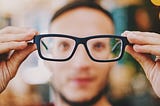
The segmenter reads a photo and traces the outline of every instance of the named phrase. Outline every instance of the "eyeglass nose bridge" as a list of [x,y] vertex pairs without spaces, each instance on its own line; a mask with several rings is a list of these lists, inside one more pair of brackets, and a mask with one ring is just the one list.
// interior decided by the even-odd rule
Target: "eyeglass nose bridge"
[[[91,57],[89,51],[87,47],[87,43],[88,39],[86,38],[77,38],[75,39],[76,41],[76,49],[74,50],[76,50],[79,45],[82,44],[84,47],[89,57]],[[75,52],[76,51],[74,51],[74,52]]]
[[79,46],[77,45],[81,44],[85,45],[87,41],[87,39],[85,38],[77,38],[75,39],[77,44],[75,45]]
[[[75,41],[76,39],[76,44],[75,48],[77,48],[74,50],[76,50],[79,45],[82,44],[84,47],[89,56],[91,55],[87,52],[89,52],[86,45],[87,45],[87,43],[88,39],[86,38],[76,38]],[[75,52],[75,51],[74,51],[74,52]]]
[[92,58],[90,54],[88,49],[87,48],[87,43],[88,39],[86,38],[78,38],[74,39],[76,40],[76,45],[74,50],[71,56],[72,58],[73,56],[77,50],[78,47],[81,43],[84,48],[87,54],[90,58]]

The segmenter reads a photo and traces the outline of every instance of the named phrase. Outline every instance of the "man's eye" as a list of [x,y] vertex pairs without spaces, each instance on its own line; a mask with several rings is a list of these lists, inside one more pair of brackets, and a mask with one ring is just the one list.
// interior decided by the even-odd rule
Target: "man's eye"
[[70,47],[69,43],[65,42],[61,42],[58,47],[59,49],[64,51],[69,49]]
[[105,47],[105,45],[103,43],[99,42],[97,44],[96,42],[93,46],[93,49],[98,50],[104,49]]

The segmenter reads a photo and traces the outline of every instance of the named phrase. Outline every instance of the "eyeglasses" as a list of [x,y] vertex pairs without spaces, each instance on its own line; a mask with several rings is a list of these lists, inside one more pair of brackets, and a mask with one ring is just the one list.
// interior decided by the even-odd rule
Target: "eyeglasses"
[[[129,44],[129,43],[126,37],[113,35],[98,35],[81,38],[67,35],[57,34],[43,34],[34,37],[34,43],[36,43],[39,55],[42,59],[52,61],[66,61],[72,58],[79,44],[83,44],[88,55],[93,61],[100,62],[109,62],[116,61],[120,59],[124,53],[125,46]],[[80,50],[79,52],[81,52]]]

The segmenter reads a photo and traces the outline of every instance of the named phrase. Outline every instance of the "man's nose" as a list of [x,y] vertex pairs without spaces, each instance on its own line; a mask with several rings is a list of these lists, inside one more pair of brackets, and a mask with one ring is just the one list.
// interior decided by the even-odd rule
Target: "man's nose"
[[73,63],[73,64],[78,65],[87,65],[92,61],[88,55],[88,54],[85,48],[81,43],[77,48],[71,60]]

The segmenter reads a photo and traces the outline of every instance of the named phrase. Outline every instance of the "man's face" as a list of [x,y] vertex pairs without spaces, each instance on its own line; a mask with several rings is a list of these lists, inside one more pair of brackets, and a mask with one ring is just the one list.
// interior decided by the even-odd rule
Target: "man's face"
[[[108,77],[108,74],[113,63],[101,63],[95,62],[89,58],[89,57],[83,45],[79,45],[74,55],[70,60],[63,62],[58,62],[46,61],[48,67],[52,73],[52,83],[56,91],[56,92],[60,93],[66,98],[71,101],[79,102],[88,101],[90,100],[98,94],[106,85]],[[60,15],[57,19],[53,21],[50,27],[50,33],[56,33],[65,34],[78,37],[84,37],[101,34],[112,34],[114,33],[114,29],[113,24],[110,18],[100,11],[95,9],[85,7],[81,7],[67,12],[62,15]]]

